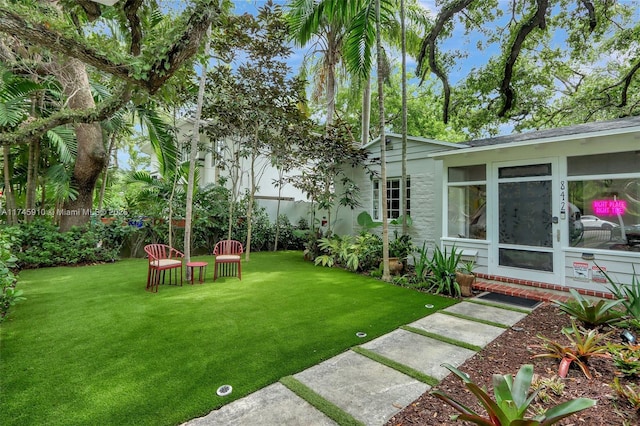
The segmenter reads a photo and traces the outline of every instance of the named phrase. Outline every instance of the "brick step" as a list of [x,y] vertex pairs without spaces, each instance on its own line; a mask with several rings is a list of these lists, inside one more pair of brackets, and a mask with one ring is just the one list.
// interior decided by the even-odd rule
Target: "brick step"
[[[551,284],[525,280],[520,280],[509,278],[482,274],[478,274],[477,278],[472,287],[474,291],[484,292],[485,291],[519,297],[527,299],[548,302],[554,300],[564,302],[573,299],[567,287]],[[604,292],[598,292],[591,290],[576,289],[580,294],[590,297],[608,299],[613,299],[616,297],[610,293]]]

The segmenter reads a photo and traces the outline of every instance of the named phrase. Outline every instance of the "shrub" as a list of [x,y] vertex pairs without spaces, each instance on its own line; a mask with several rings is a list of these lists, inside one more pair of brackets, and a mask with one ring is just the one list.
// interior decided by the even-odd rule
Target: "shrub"
[[627,316],[628,314],[633,319],[640,320],[640,279],[636,273],[635,269],[635,265],[632,265],[634,272],[632,278],[632,282],[628,285],[617,283],[603,270],[598,265],[597,266],[607,279],[610,289],[617,299],[622,301],[622,304],[625,308]]
[[567,375],[570,364],[575,363],[589,380],[592,376],[587,364],[591,357],[611,358],[608,352],[608,347],[602,344],[603,342],[611,333],[600,334],[596,329],[588,330],[577,326],[574,320],[572,320],[572,327],[563,329],[562,332],[570,342],[570,346],[564,346],[559,343],[540,335],[537,337],[544,341],[542,345],[534,345],[533,347],[546,350],[546,352],[534,355],[533,358],[556,358],[560,360],[558,375],[564,379]]
[[34,221],[33,223],[20,225],[18,234],[19,248],[16,252],[19,266],[23,268],[34,268],[50,266],[82,264],[100,262],[111,262],[118,258],[122,245],[129,234],[134,228],[116,223],[106,226],[100,223],[81,227],[74,227],[68,232],[61,233],[56,226],[46,221]]
[[609,345],[608,349],[612,357],[615,366],[624,376],[636,376],[640,375],[640,345]]
[[615,377],[612,386],[611,384],[612,389],[616,391],[619,395],[624,397],[636,410],[640,411],[640,387],[636,384],[628,384],[624,386],[620,383],[619,378]]
[[430,290],[437,294],[442,294],[459,297],[461,293],[459,284],[456,281],[456,273],[462,252],[456,252],[455,246],[449,255],[446,248],[443,251],[436,245],[433,257],[429,261],[428,266],[430,274],[429,279],[431,285]]
[[553,301],[562,311],[582,322],[585,327],[589,328],[593,328],[600,325],[613,323],[619,321],[622,315],[622,312],[612,309],[623,302],[621,299],[606,301],[601,299],[597,303],[587,299],[581,295],[574,289],[569,289],[574,299],[567,302]]
[[469,379],[468,375],[448,364],[442,364],[464,382],[466,388],[477,398],[479,403],[488,412],[486,417],[466,406],[439,390],[435,390],[431,393],[451,406],[461,413],[457,419],[474,423],[480,425],[513,425],[517,424],[528,425],[548,425],[556,423],[565,417],[596,405],[596,400],[582,398],[568,401],[551,408],[545,412],[532,418],[526,418],[527,412],[538,391],[530,392],[533,375],[533,366],[529,364],[522,366],[515,377],[508,375],[493,375],[493,391],[495,402],[484,387],[482,388]]
[[3,322],[11,307],[20,301],[25,299],[22,295],[22,290],[16,290],[17,279],[12,270],[16,267],[17,258],[12,253],[12,247],[16,240],[17,229],[13,228],[5,228],[0,236],[0,323]]

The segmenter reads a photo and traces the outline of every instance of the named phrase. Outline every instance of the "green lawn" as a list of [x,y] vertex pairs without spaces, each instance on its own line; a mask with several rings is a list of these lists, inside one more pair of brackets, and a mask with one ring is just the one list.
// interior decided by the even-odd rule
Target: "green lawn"
[[[243,262],[243,278],[222,278],[212,284],[213,257],[197,258],[210,263],[204,285],[161,286],[157,295],[145,291],[147,260],[130,259],[111,264],[81,267],[66,267],[21,271],[18,284],[28,299],[15,307],[2,326],[0,352],[0,425],[117,425],[130,424],[171,425],[199,416],[287,376],[451,304],[455,301],[402,288],[338,269],[321,268],[303,260],[301,252],[252,253],[250,262]],[[216,389],[223,384],[233,385],[233,393],[226,398],[216,396]],[[356,338],[357,331],[367,332],[367,339]],[[435,309],[426,309],[425,304],[435,304]]]

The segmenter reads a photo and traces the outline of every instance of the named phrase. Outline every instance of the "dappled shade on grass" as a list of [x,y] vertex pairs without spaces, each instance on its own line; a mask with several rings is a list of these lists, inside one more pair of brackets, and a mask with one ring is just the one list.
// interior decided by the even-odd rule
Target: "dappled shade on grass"
[[[24,290],[27,300],[18,306],[3,327],[0,374],[2,381],[0,424],[176,424],[201,415],[287,376],[452,304],[454,300],[421,293],[335,268],[321,268],[303,260],[302,252],[261,253],[252,253],[251,261],[244,264],[242,281],[232,278],[219,278],[214,284],[210,272],[204,285],[179,287],[163,286],[157,294],[144,292],[148,263],[143,259],[131,259],[112,264],[22,271],[18,287]],[[223,384],[233,385],[233,393],[226,397],[216,396],[216,389]],[[360,330],[367,333],[366,340],[355,336]],[[213,257],[195,258],[212,263]]]

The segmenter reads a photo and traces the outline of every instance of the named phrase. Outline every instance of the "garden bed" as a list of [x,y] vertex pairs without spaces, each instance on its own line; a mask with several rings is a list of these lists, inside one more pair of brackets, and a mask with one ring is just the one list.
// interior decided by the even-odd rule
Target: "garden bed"
[[[492,395],[491,383],[493,374],[516,374],[521,365],[529,363],[534,365],[534,373],[546,377],[557,375],[559,361],[546,358],[530,358],[535,353],[540,353],[530,346],[541,344],[538,333],[563,344],[568,342],[561,329],[570,325],[569,317],[550,303],[536,309],[513,328],[508,330],[469,360],[458,368],[462,371],[469,374],[475,383],[487,387]],[[565,388],[560,396],[553,395],[553,400],[546,403],[536,402],[533,408],[548,408],[567,400],[583,397],[597,400],[597,406],[573,415],[561,421],[559,425],[625,425],[640,424],[640,415],[625,398],[621,397],[609,386],[616,376],[616,370],[611,359],[592,358],[589,362],[589,367],[593,375],[593,380],[588,380],[578,368],[572,366],[564,382]],[[414,425],[430,426],[459,425],[464,423],[450,418],[458,412],[444,402],[427,392],[387,422],[387,426]],[[465,388],[458,378],[451,373],[436,387],[469,407],[482,411],[475,398]],[[631,379],[620,377],[620,384],[637,383],[637,378]],[[609,340],[613,343],[621,343],[620,334],[616,332]]]

